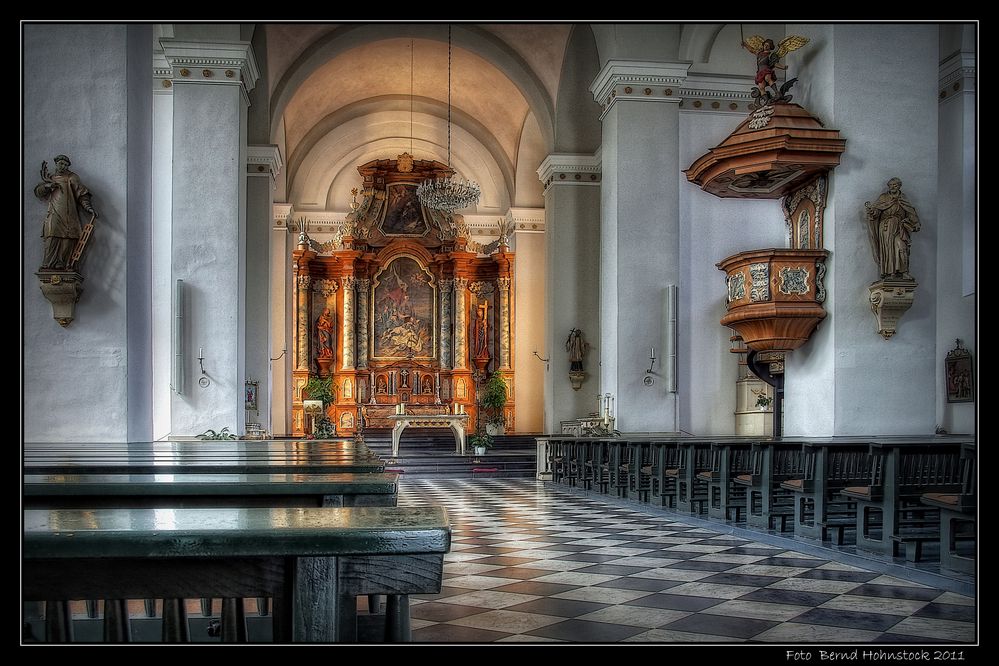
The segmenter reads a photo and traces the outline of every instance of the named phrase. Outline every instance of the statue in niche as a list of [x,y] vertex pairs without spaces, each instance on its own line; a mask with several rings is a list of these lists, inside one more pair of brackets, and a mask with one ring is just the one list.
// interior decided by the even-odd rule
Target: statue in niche
[[776,47],[772,39],[764,38],[758,35],[747,38],[741,45],[755,55],[757,60],[757,73],[755,77],[756,88],[751,91],[757,109],[771,104],[791,102],[792,97],[787,93],[796,81],[796,78],[788,80],[778,90],[776,69],[787,69],[787,65],[779,65],[780,60],[789,52],[803,47],[809,40],[803,36],[792,35],[785,38]]
[[424,376],[422,380],[422,393],[425,395],[432,395],[434,392],[434,387],[432,378],[429,376]]
[[909,264],[911,241],[911,234],[920,230],[920,222],[915,209],[901,192],[902,181],[896,177],[888,180],[887,189],[874,203],[865,202],[866,215],[870,240],[875,261],[878,266],[881,278],[894,278],[911,279],[909,272]]
[[379,375],[377,379],[376,388],[376,393],[381,395],[387,394],[388,390],[387,385],[387,381],[385,375]]
[[582,334],[580,329],[572,328],[565,344],[565,348],[569,355],[570,365],[570,372],[583,372],[583,362],[586,351],[590,346],[582,338]]
[[319,358],[333,358],[333,344],[334,322],[329,308],[325,308],[317,323],[317,330],[319,337]]
[[[80,257],[98,216],[92,205],[90,192],[75,173],[68,169],[72,161],[65,155],[59,155],[54,158],[56,169],[53,174],[48,171],[47,162],[43,161],[40,172],[42,181],[34,189],[35,196],[48,204],[41,235],[45,242],[41,270],[72,270]],[[79,212],[80,207],[92,216],[86,227],[81,227]]]
[[473,358],[485,358],[489,356],[488,349],[487,313],[488,305],[488,301],[484,301],[476,306],[476,314],[473,322],[472,341]]

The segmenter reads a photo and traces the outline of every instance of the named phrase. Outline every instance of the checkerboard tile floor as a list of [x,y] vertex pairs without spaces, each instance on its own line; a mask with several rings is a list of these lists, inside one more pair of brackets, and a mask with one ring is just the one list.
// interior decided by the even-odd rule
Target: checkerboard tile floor
[[490,480],[406,480],[400,485],[400,506],[446,505],[453,525],[452,550],[446,557],[442,593],[411,598],[413,641],[450,643],[511,642],[615,642],[920,643],[958,643],[975,641],[976,606],[972,598],[825,559],[685,524],[673,514],[654,515],[621,507],[596,496],[579,496],[533,480],[498,479]]

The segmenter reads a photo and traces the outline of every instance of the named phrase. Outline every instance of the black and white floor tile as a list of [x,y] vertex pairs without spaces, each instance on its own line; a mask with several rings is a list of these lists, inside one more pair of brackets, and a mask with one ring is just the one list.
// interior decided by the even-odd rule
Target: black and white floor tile
[[976,641],[976,606],[973,598],[826,559],[690,525],[674,514],[641,512],[590,495],[580,496],[533,480],[499,479],[491,480],[406,480],[401,485],[400,506],[446,505],[453,525],[452,550],[446,557],[442,593],[411,598],[413,641],[451,643],[512,642],[626,642],[905,643],[968,643]]

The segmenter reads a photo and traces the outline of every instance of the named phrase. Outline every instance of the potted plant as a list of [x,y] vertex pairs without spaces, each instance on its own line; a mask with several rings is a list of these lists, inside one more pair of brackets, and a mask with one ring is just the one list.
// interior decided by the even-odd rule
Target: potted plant
[[763,392],[759,392],[756,402],[757,408],[761,411],[766,411],[769,407],[773,401],[773,398],[768,396]]
[[500,372],[494,372],[485,384],[481,404],[485,411],[486,432],[491,435],[503,434],[505,421],[503,415],[503,410],[507,401],[507,386]]
[[318,439],[328,439],[336,436],[335,426],[327,414],[328,407],[335,402],[336,398],[332,377],[321,378],[317,377],[311,377],[304,388],[310,399],[323,401],[323,416],[316,420],[311,438]]
[[493,440],[492,436],[486,433],[477,433],[469,436],[468,441],[469,445],[473,447],[476,455],[485,455],[487,449],[491,448],[493,444]]

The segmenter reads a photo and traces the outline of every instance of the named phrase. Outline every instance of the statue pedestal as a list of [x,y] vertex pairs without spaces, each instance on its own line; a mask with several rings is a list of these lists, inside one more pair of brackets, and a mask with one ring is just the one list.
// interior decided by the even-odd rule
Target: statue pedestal
[[911,306],[914,300],[914,291],[918,285],[913,278],[887,278],[872,283],[869,288],[869,299],[872,311],[877,319],[877,331],[886,341],[895,333],[899,319]]
[[75,271],[59,271],[41,270],[35,273],[39,280],[39,285],[44,297],[50,302],[53,312],[53,317],[61,326],[66,327],[74,320],[75,305],[78,301],[82,292],[83,276]]
[[586,373],[582,371],[570,371],[568,376],[573,389],[579,391],[582,385],[582,384],[586,377]]
[[320,357],[316,359],[319,367],[319,376],[326,379],[330,374],[330,368],[334,360],[333,357]]
[[473,362],[474,366],[478,372],[484,376],[487,367],[491,359],[488,355],[480,356],[473,358]]

